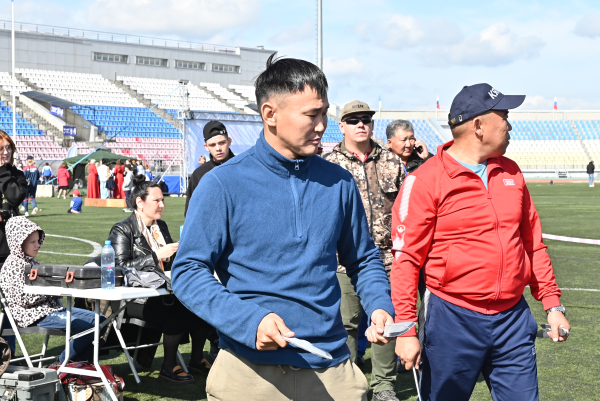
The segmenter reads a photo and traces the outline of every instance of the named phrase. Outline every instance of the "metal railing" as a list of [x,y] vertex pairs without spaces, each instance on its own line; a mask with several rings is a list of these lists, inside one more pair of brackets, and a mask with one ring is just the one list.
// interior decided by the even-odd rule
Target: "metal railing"
[[[145,45],[211,52],[234,54],[239,54],[239,48],[235,47],[184,41],[157,38],[113,33],[73,28],[58,27],[46,25],[15,22],[15,31],[33,33],[92,40]],[[0,20],[0,29],[7,30],[12,30],[12,21]]]

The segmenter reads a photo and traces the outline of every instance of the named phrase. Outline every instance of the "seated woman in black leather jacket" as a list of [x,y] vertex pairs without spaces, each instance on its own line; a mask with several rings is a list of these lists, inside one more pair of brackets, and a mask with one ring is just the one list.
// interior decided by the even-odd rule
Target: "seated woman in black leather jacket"
[[[151,181],[145,181],[145,176],[139,175],[134,178],[134,186],[130,196],[130,204],[134,211],[131,216],[112,227],[109,238],[115,251],[115,263],[120,266],[140,270],[155,268],[169,271],[179,244],[174,243],[169,233],[166,223],[160,219],[164,206],[162,191],[157,184]],[[190,332],[192,340],[192,350],[189,369],[204,375],[208,373],[210,366],[203,356],[203,347],[209,327],[206,323],[182,305],[174,295],[148,298],[145,304],[130,303],[127,308],[127,316],[135,318],[140,318],[155,327],[160,327],[163,334],[164,360],[159,378],[178,383],[191,383],[195,379],[189,374],[185,373],[176,361],[178,346]]]

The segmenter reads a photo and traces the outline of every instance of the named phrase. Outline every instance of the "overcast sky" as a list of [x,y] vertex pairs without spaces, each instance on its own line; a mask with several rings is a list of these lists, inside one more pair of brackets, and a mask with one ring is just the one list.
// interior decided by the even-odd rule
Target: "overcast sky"
[[[537,1],[517,0],[486,1],[323,0],[324,38],[324,69],[330,84],[329,100],[340,105],[356,99],[367,101],[375,109],[380,95],[385,109],[419,110],[434,109],[438,94],[442,109],[448,109],[454,95],[465,85],[487,82],[505,94],[526,94],[525,109],[552,109],[554,96],[558,97],[559,109],[600,109],[600,1],[585,0],[556,1],[552,0]],[[16,21],[170,38],[234,46],[261,46],[278,51],[281,56],[302,58],[316,63],[316,0],[15,0]],[[10,1],[2,0],[0,19],[10,20]]]

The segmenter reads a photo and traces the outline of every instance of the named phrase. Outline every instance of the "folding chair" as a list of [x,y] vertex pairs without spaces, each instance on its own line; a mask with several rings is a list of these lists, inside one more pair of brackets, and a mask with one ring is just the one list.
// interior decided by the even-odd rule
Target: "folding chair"
[[[140,342],[143,328],[155,329],[159,331],[158,329],[152,326],[143,320],[124,316],[126,311],[125,301],[121,301],[119,308],[119,314],[113,323],[113,328],[118,338],[121,347],[126,356],[128,362],[137,384],[141,384],[134,361],[137,357],[137,353],[139,349],[162,345],[162,342],[140,345]],[[121,333],[121,328],[122,324],[132,324],[139,327],[135,344],[126,344]],[[178,348],[177,353],[178,360],[184,371],[188,374],[187,366]],[[135,350],[132,358],[128,350]]]
[[[66,333],[64,330],[56,329],[52,329],[34,326],[23,328],[18,327],[9,309],[4,295],[0,288],[0,302],[2,310],[0,312],[0,336],[7,336],[14,335],[16,338],[23,353],[23,357],[12,359],[10,363],[25,360],[29,367],[33,367],[33,362],[38,362],[38,367],[41,368],[43,361],[55,360],[57,357],[45,357],[45,353],[47,349],[48,342],[51,335],[57,336],[66,337]],[[44,334],[45,336],[41,352],[33,355],[29,355],[21,336],[25,334]],[[5,314],[10,324],[11,328],[4,328],[4,320]]]

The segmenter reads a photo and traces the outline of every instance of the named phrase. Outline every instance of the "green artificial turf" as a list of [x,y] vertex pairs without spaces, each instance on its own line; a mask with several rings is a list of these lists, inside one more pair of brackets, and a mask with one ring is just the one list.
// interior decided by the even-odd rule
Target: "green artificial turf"
[[[563,291],[562,301],[567,307],[572,333],[568,342],[563,344],[556,344],[546,339],[538,340],[537,347],[540,400],[600,400],[600,322],[600,292]],[[584,238],[600,239],[598,220],[600,213],[600,188],[589,188],[587,184],[562,183],[554,185],[533,183],[528,185],[541,218],[544,233]],[[81,215],[70,215],[66,213],[69,205],[69,200],[40,198],[38,204],[44,210],[33,218],[48,234],[87,239],[102,245],[114,223],[128,216],[119,209],[85,207]],[[111,365],[117,373],[124,377],[126,384],[125,398],[132,400],[205,400],[205,378],[198,377],[194,385],[180,386],[158,380],[158,371],[162,362],[162,348],[158,349],[152,371],[140,372],[142,384],[136,385],[123,354],[112,351],[110,355],[102,358],[101,363]],[[600,246],[546,240],[560,287],[600,289]],[[93,246],[80,241],[48,236],[41,251],[88,255],[93,252]],[[163,219],[168,223],[174,241],[179,239],[179,227],[183,222],[184,198],[167,198]],[[416,400],[416,394],[412,374],[398,375],[396,389],[400,400]],[[38,255],[38,261],[46,263],[84,263],[89,257],[43,253]],[[545,314],[541,305],[526,291],[526,297],[538,322],[544,322]],[[491,400],[485,381],[480,381],[475,388],[472,400]],[[49,355],[59,354],[64,347],[64,339],[51,338]],[[40,347],[40,336],[29,335],[24,337],[28,348],[35,349]],[[370,349],[367,349],[365,371],[370,381]],[[185,359],[189,358],[190,346],[180,347]]]

